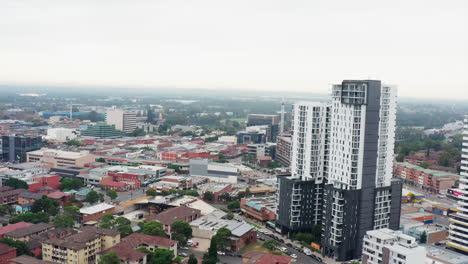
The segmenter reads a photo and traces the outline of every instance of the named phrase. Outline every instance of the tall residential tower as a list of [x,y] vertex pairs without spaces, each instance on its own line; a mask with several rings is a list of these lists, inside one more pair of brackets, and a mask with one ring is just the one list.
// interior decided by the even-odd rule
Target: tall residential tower
[[451,215],[450,221],[449,238],[448,236],[449,242],[445,245],[449,246],[462,253],[468,255],[468,116],[466,116],[465,119],[463,143],[462,156],[461,176],[459,186],[459,190],[462,194],[459,196],[460,200],[458,202],[458,209],[459,211]]
[[401,190],[402,186],[398,180],[392,180],[392,168],[394,153],[396,110],[396,90],[375,80],[347,80],[333,87],[331,104],[315,103],[295,103],[294,110],[291,164],[291,175],[278,177],[278,186],[277,227],[284,233],[302,232],[312,230],[314,225],[322,225],[322,248],[325,255],[340,260],[348,260],[361,257],[363,238],[368,230],[387,228],[397,230],[399,226]]
[[392,179],[392,167],[394,155],[394,150],[396,118],[396,89],[386,86],[375,80],[344,80],[341,85],[333,85],[330,136],[330,152],[328,182],[325,187],[324,196],[323,228],[322,245],[325,255],[341,260],[355,259],[361,255],[363,239],[367,231],[375,229],[388,228],[395,230],[399,228],[401,190],[402,186],[400,181]]

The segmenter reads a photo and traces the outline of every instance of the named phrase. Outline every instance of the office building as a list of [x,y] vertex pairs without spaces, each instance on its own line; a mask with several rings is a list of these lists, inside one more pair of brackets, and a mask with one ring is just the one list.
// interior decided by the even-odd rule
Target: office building
[[347,260],[357,258],[362,250],[363,238],[367,231],[382,228],[399,229],[401,192],[402,186],[400,180],[392,180],[392,169],[394,153],[396,113],[396,89],[383,85],[380,81],[368,80],[361,81],[347,80],[341,84],[333,86],[330,134],[330,153],[328,178],[324,193],[323,231],[323,254],[339,260]]
[[106,112],[106,123],[109,125],[114,125],[117,130],[120,130],[126,133],[130,133],[134,131],[136,128],[136,114],[131,112],[127,112],[123,110],[119,109],[108,109]]
[[125,136],[125,133],[115,128],[115,125],[109,125],[103,122],[99,122],[94,125],[86,127],[88,128],[86,129],[81,131],[81,137],[100,138],[115,138]]
[[364,238],[364,245],[362,253],[362,263],[365,264],[395,263],[402,264],[406,264],[425,263],[426,259],[426,249],[423,247],[418,245],[415,238],[401,233],[400,231],[395,231],[385,228],[384,229],[368,231]]
[[190,163],[190,176],[195,177],[202,178],[210,180],[211,182],[226,183],[230,183],[237,184],[237,177],[241,175],[238,168],[230,164],[226,163],[220,163],[212,162],[206,159],[191,159],[189,165]]
[[26,162],[26,152],[37,150],[41,148],[43,144],[42,140],[43,139],[39,136],[13,135],[11,136],[2,136],[2,160],[6,162]]
[[270,125],[279,125],[280,121],[280,116],[278,115],[255,114],[248,114],[247,119],[247,126],[251,126]]
[[291,171],[291,175],[278,177],[278,201],[276,226],[282,233],[289,234],[296,232],[310,232],[314,225],[321,225],[322,215],[323,192],[327,177],[329,122],[330,106],[324,103],[302,102],[294,105],[294,117],[293,121],[294,131],[292,138]]
[[459,198],[457,210],[459,211],[451,215],[449,221],[451,221],[447,246],[448,246],[468,256],[468,135],[468,116],[466,116],[465,121],[463,143],[462,156],[461,175],[458,192],[461,193],[458,197]]
[[277,139],[276,144],[275,161],[276,161],[284,166],[289,167],[291,162],[292,142],[292,137],[288,135],[284,135],[282,136],[278,136]]
[[27,153],[27,162],[38,162],[52,164],[52,168],[73,166],[76,167],[83,167],[89,163],[95,162],[95,156],[87,151],[74,152],[70,151],[65,151],[53,149],[48,149],[44,148],[39,150],[33,151]]
[[63,142],[77,138],[79,133],[76,129],[66,128],[49,128],[47,131],[47,135],[45,139],[53,141]]

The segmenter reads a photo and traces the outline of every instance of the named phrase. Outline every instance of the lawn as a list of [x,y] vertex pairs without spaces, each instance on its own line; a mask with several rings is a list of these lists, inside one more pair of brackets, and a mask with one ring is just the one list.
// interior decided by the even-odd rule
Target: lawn
[[242,254],[243,254],[250,251],[256,251],[261,252],[270,253],[272,252],[268,249],[263,247],[263,243],[261,242],[255,242],[257,243],[252,243],[243,248],[240,252]]
[[257,225],[254,223],[249,222],[249,224],[258,229],[262,229],[262,227],[258,225]]

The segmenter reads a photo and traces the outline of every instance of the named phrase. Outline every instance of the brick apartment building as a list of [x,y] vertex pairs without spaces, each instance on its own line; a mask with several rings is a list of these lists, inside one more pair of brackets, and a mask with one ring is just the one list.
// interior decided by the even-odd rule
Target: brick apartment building
[[0,204],[6,205],[16,203],[18,200],[19,194],[27,190],[23,189],[14,189],[11,187],[7,186],[3,186],[1,187],[0,188]]
[[156,215],[152,215],[147,218],[146,221],[154,221],[152,220],[158,221],[162,223],[165,231],[169,234],[171,234],[171,226],[174,222],[178,221],[191,222],[201,217],[201,211],[197,209],[191,208],[183,205],[178,207],[172,208],[162,212]]
[[6,264],[10,263],[10,260],[16,258],[17,252],[16,248],[15,248],[3,243],[0,243],[0,264]]
[[114,214],[115,212],[115,206],[105,203],[101,203],[99,204],[80,209],[80,213],[82,217],[82,221],[84,222],[93,221],[98,221],[106,214]]
[[400,178],[405,182],[420,188],[426,191],[437,194],[441,191],[445,191],[450,188],[456,185],[458,181],[460,176],[456,174],[432,170],[423,168],[419,166],[407,163],[395,163],[395,175]]
[[46,186],[51,188],[55,190],[59,189],[60,181],[60,176],[55,174],[51,175],[39,175],[32,178],[32,180],[34,182],[28,183],[30,193],[31,192],[39,192],[40,188]]

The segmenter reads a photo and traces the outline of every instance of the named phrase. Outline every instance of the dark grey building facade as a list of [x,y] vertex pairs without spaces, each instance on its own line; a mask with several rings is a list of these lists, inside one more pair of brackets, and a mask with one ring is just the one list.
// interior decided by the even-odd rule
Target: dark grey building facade
[[43,146],[42,137],[38,136],[14,135],[10,136],[2,136],[2,160],[6,162],[25,162],[27,157],[26,154],[28,152],[40,149]]

